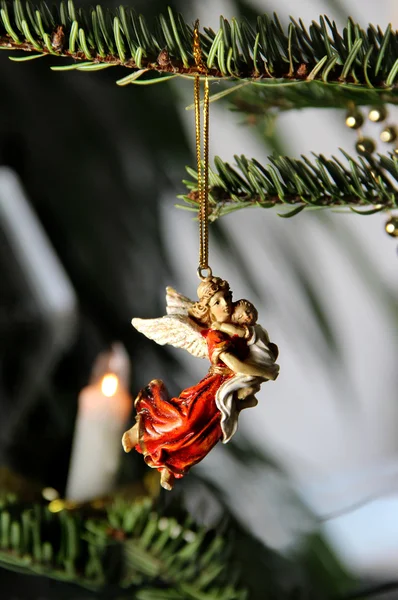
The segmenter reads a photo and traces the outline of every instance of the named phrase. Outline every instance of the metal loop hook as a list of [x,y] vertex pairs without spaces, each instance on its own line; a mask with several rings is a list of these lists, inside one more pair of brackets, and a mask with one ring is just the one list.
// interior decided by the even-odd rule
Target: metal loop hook
[[[212,277],[212,269],[208,266],[206,267],[198,267],[197,272],[199,279],[203,280],[202,281],[207,279],[208,278]],[[202,272],[207,271],[207,275],[202,274],[204,273]]]

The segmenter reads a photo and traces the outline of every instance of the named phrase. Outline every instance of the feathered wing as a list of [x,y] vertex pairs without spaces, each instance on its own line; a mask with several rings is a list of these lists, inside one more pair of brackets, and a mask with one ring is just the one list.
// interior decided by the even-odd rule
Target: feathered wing
[[198,358],[208,358],[208,352],[206,340],[201,334],[201,328],[195,323],[188,316],[179,314],[173,314],[155,319],[144,319],[136,318],[132,319],[132,325],[140,332],[150,339],[161,345],[169,344],[175,347],[185,349],[194,356]]
[[168,315],[175,314],[179,314],[188,315],[188,309],[195,303],[187,297],[182,295],[173,288],[169,286],[166,289],[166,311]]

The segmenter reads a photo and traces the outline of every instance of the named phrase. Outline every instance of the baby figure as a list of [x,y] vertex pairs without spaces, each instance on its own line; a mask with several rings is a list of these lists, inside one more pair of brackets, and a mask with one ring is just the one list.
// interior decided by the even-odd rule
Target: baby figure
[[[256,324],[258,317],[258,313],[254,305],[245,299],[241,299],[234,303],[234,309],[231,318],[231,323],[213,323],[212,327],[225,333],[231,336],[236,335],[246,339],[249,351],[249,355],[244,362],[260,364],[264,365],[269,371],[270,375],[269,379],[275,379],[278,375],[279,371],[279,367],[275,362],[279,352],[277,346],[270,342],[268,334],[260,325]],[[235,396],[238,401],[238,410],[256,406],[258,401],[255,395],[259,390],[262,383],[268,379],[259,377],[251,377],[249,382],[246,375],[245,385],[236,391]],[[242,377],[238,375],[235,377]]]

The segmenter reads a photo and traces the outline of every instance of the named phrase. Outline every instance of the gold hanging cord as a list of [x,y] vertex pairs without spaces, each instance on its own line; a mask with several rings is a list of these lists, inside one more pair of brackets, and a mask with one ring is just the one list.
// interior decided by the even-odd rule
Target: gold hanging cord
[[[208,264],[209,245],[208,226],[208,194],[209,146],[209,87],[206,67],[203,62],[200,44],[199,31],[199,23],[198,19],[195,23],[193,35],[193,52],[198,72],[195,74],[194,89],[195,123],[196,152],[198,179],[199,211],[199,260],[198,275],[201,280],[212,275],[212,271]],[[203,162],[201,159],[201,134],[200,111],[200,73],[204,74],[203,122]]]

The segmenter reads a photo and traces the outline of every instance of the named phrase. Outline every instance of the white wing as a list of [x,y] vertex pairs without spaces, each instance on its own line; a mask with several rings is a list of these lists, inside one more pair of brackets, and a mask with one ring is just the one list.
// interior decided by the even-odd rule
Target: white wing
[[147,337],[160,345],[170,344],[175,347],[185,349],[194,356],[200,358],[208,358],[208,352],[206,340],[201,334],[202,329],[187,316],[179,314],[174,314],[155,319],[144,319],[136,318],[132,319],[132,325]]
[[188,309],[195,303],[185,296],[184,296],[171,287],[169,285],[166,289],[166,311],[168,315],[173,314],[188,315]]

